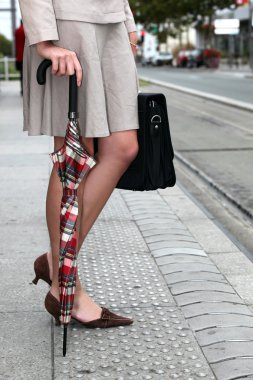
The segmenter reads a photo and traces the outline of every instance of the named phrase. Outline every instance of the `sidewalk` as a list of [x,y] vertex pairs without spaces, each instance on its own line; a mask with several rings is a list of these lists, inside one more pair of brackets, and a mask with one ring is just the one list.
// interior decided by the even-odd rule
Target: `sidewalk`
[[22,131],[22,112],[17,83],[2,83],[2,91],[0,95],[1,123],[0,132],[0,151],[1,169],[6,185],[1,187],[2,232],[1,251],[1,282],[2,290],[1,309],[0,373],[3,379],[20,380],[64,380],[76,378],[98,380],[107,378],[111,380],[121,379],[196,380],[201,378],[211,380],[253,379],[253,317],[252,313],[253,295],[253,265],[223,233],[178,186],[160,191],[142,193],[115,190],[88,236],[79,256],[79,268],[81,279],[87,290],[99,304],[133,317],[135,322],[132,326],[123,328],[99,330],[86,329],[73,322],[69,329],[69,342],[67,356],[62,358],[62,329],[54,325],[42,306],[48,285],[40,282],[37,287],[30,285],[33,275],[33,260],[48,249],[48,239],[45,218],[45,200],[50,164],[48,154],[52,149],[50,137],[28,137]]

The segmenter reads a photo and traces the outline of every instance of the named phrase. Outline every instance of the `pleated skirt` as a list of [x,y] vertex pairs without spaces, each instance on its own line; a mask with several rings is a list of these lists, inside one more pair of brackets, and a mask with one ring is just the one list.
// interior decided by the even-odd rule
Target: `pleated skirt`
[[[83,73],[82,83],[78,90],[78,103],[80,134],[84,137],[103,137],[108,136],[113,132],[124,131],[139,128],[138,119],[138,100],[139,84],[135,60],[132,52],[127,30],[124,22],[105,24],[100,24],[68,20],[57,20],[59,40],[53,42],[57,46],[75,51],[82,67]],[[43,58],[37,54],[35,45],[29,46],[26,39],[24,52],[23,73],[23,130],[28,131],[28,135],[65,136],[68,115],[69,77],[65,76],[59,77],[51,74],[51,68],[47,69],[46,85],[38,85],[36,78],[36,71]]]

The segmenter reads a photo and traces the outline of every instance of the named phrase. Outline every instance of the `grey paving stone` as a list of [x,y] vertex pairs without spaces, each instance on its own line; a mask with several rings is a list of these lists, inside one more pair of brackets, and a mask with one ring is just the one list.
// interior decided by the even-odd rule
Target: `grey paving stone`
[[253,318],[250,316],[243,316],[235,314],[229,314],[225,315],[207,315],[191,318],[193,319],[188,319],[188,322],[193,330],[197,332],[206,329],[216,327],[237,327],[241,326],[248,327],[253,327]]
[[163,274],[166,274],[178,272],[192,272],[201,271],[211,273],[220,273],[217,268],[217,267],[211,264],[206,264],[188,263],[184,264],[180,263],[175,263],[177,264],[173,264],[165,265],[161,266],[160,269]]
[[[127,379],[142,379],[149,376],[155,380],[179,378],[181,380],[187,380],[191,377],[198,379],[203,373],[208,380],[214,379],[212,373],[192,335],[184,321],[181,313],[175,308],[165,308],[149,307],[144,309],[138,308],[124,309],[120,310],[121,314],[134,317],[135,323],[131,326],[118,328],[90,330],[82,328],[77,324],[71,324],[69,331],[69,339],[71,343],[68,348],[68,353],[66,358],[61,357],[62,341],[61,328],[55,329],[55,354],[56,358],[55,375],[55,380],[63,380],[66,375],[69,379],[82,376],[86,379],[103,379],[108,378],[114,380],[121,378]],[[178,377],[174,377],[176,373]]]
[[161,202],[161,198],[157,192],[155,191],[150,192],[146,193],[145,192],[139,193],[135,193],[131,191],[126,190],[120,190],[120,192],[123,196],[127,203],[136,202],[140,202],[138,203],[145,202],[145,200],[148,204],[149,205],[151,201],[154,202]]
[[217,304],[218,303],[206,302],[202,302],[200,303],[199,303],[182,307],[182,310],[186,318],[190,318],[206,314],[226,314],[224,313],[231,314],[248,315],[252,316],[252,314],[248,307],[246,305],[238,304],[233,304],[224,302]]
[[181,283],[173,285],[170,288],[172,295],[177,295],[185,293],[187,293],[195,291],[211,291],[213,290],[218,292],[222,292],[234,294],[235,293],[232,287],[226,284],[221,283],[217,282],[210,282],[212,281],[207,282],[203,280],[204,281],[189,281],[185,283]]
[[137,215],[132,216],[134,217],[132,218],[138,223],[136,224],[141,224],[144,220],[145,222],[149,221],[150,223],[154,223],[159,217],[159,223],[165,223],[169,221],[177,221],[177,217],[174,215],[169,214],[160,218],[159,213],[155,214],[156,213],[147,214],[149,213],[141,213]]
[[155,258],[156,262],[157,262],[158,266],[160,266],[168,264],[180,263],[184,264],[188,263],[213,265],[207,257],[195,256],[191,255],[183,255],[177,254],[179,255],[171,255],[159,257]]
[[207,257],[206,253],[201,249],[199,248],[188,248],[177,247],[173,248],[164,248],[152,251],[152,255],[156,258],[156,257],[160,257],[170,255],[186,254],[190,256],[198,256]]
[[218,380],[234,380],[244,376],[252,376],[253,379],[253,357],[252,359],[246,358],[235,358],[237,359],[233,359],[222,362],[217,364],[213,364],[212,367],[216,376]]
[[170,209],[169,207],[167,208],[165,203],[160,196],[158,199],[154,200],[151,201],[153,202],[148,201],[148,199],[141,201],[143,200],[133,201],[127,201],[127,204],[130,209],[138,209],[150,210],[157,209],[163,211],[169,211]]
[[143,226],[148,224],[152,224],[152,225],[157,227],[160,225],[164,225],[162,226],[168,225],[175,226],[175,222],[177,225],[177,221],[179,226],[181,226],[183,225],[179,222],[178,222],[177,218],[172,219],[170,218],[163,218],[163,219],[155,217],[148,217],[142,216],[144,217],[137,220],[138,219],[135,219],[138,226]]
[[236,275],[232,275],[226,276],[231,284],[241,297],[244,299],[245,303],[249,304],[253,304],[253,293],[252,289],[253,285],[253,274],[248,274],[245,272],[244,274]]
[[103,220],[107,221],[114,220],[126,220],[126,223],[130,222],[132,220],[132,216],[128,208],[126,207],[125,206],[120,192],[113,192],[111,196],[109,201],[110,203],[110,207],[106,209],[104,208],[100,214],[100,216]]
[[31,311],[23,312],[19,312],[15,313],[1,313],[0,336],[0,378],[11,380],[34,380],[36,379],[47,380],[51,379],[51,338],[50,319],[48,315],[45,311],[41,312],[35,312]]
[[161,228],[156,228],[151,230],[143,231],[142,234],[144,238],[152,236],[155,236],[168,233],[171,234],[179,236],[186,236],[184,237],[191,236],[191,234],[186,230],[180,231],[179,229],[173,228],[163,227],[159,227]]
[[[231,253],[227,253],[221,254],[223,253],[215,254],[210,254],[210,257],[216,264],[223,273],[229,275],[239,275],[252,274],[253,276],[253,263],[241,252],[229,252]],[[233,265],[230,265],[232,261]]]
[[152,250],[156,250],[164,248],[174,248],[178,247],[187,248],[200,248],[199,244],[196,242],[191,242],[185,241],[187,242],[181,241],[171,241],[166,242],[160,242],[152,243],[148,244],[150,249]]
[[206,219],[204,224],[203,219],[199,219],[193,220],[190,219],[186,224],[190,231],[196,239],[208,253],[216,252],[219,253],[232,252],[236,252],[237,248],[233,242],[210,220]]
[[[33,258],[29,260],[26,256],[18,258],[18,266],[17,263],[17,257],[2,258],[0,255],[1,279],[1,291],[5,296],[0,298],[0,309],[6,312],[12,313],[15,312],[26,312],[30,311],[39,312],[44,311],[44,297],[48,289],[48,285],[44,281],[40,281],[37,287],[31,282],[35,278],[33,267]],[[22,268],[22,271],[19,269]]]
[[160,217],[160,216],[163,218],[170,217],[172,216],[174,220],[175,218],[175,214],[172,212],[163,207],[164,208],[154,207],[145,207],[141,208],[133,207],[129,207],[130,211],[133,216],[138,215],[149,215],[154,216],[156,215]]
[[[165,306],[169,304],[175,304],[163,279],[159,270],[154,263],[150,262],[150,256],[147,254],[133,254],[130,246],[128,251],[122,255],[122,251],[120,245],[114,249],[113,253],[103,249],[103,240],[108,240],[108,236],[101,237],[97,230],[94,237],[87,237],[86,248],[81,250],[79,264],[81,281],[85,282],[85,288],[95,301],[101,305],[109,307],[145,307],[151,304],[158,306]],[[99,240],[99,235],[102,244],[100,249],[96,253],[96,257],[93,256],[94,238]],[[97,228],[101,229],[102,223],[97,222]],[[106,260],[104,256],[106,253]]]
[[223,276],[222,274],[216,273],[211,273],[201,272],[195,271],[197,272],[190,272],[184,273],[184,272],[169,274],[170,275],[165,275],[166,282],[170,285],[182,282],[194,280],[198,280],[213,281],[225,283],[227,282]]
[[178,305],[182,306],[186,305],[205,301],[216,302],[218,303],[223,302],[239,303],[244,304],[243,300],[236,294],[232,294],[228,293],[213,291],[193,291],[195,292],[178,295],[175,298]]
[[137,223],[139,228],[142,232],[145,231],[152,231],[155,229],[160,228],[162,229],[167,228],[165,229],[173,228],[178,230],[179,231],[187,231],[180,221],[168,221],[165,223],[160,223],[158,218],[157,223],[150,223],[149,221],[146,223],[142,223],[141,225],[138,223]]
[[195,241],[192,237],[188,236],[183,236],[181,235],[171,234],[169,230],[168,233],[162,234],[162,233],[159,235],[147,237],[145,239],[147,243],[151,243],[165,241],[180,241],[191,242],[195,242]]
[[198,332],[196,332],[196,336],[199,343],[202,347],[225,341],[230,342],[251,341],[253,340],[253,328],[245,327],[228,327],[226,328],[212,328]]

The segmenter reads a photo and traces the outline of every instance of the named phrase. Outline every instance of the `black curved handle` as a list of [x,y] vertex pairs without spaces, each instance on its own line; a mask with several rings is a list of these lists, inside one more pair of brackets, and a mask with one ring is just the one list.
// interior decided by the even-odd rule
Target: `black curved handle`
[[[77,95],[78,91],[76,73],[72,74],[74,75],[70,75],[69,82],[69,118],[73,118],[78,117],[77,112]],[[43,85],[46,83],[46,72],[48,68],[52,65],[52,61],[48,59],[44,59],[40,64],[38,67],[37,72],[37,80],[38,84]]]

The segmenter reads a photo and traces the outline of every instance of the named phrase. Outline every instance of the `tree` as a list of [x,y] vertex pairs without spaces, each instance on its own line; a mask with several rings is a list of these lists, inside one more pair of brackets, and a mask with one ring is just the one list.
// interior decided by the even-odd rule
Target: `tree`
[[7,56],[12,54],[12,45],[11,41],[7,39],[4,35],[0,34],[0,55]]
[[[168,28],[167,33],[172,35],[181,31],[181,29],[195,21],[197,21],[203,24],[207,19],[207,39],[210,44],[213,28],[213,21],[216,10],[230,7],[233,2],[232,0],[157,0],[130,0],[130,4],[134,14],[136,21],[142,23],[147,30],[153,26],[151,25],[157,25],[158,29],[168,23]],[[170,28],[172,24],[174,28]]]
[[206,43],[210,48],[213,31],[213,23],[215,14],[218,9],[223,9],[228,8],[234,3],[230,0],[179,0],[179,2],[184,3],[184,9],[191,18],[192,16],[192,21],[197,21],[203,25],[205,22],[207,26],[206,31]]

